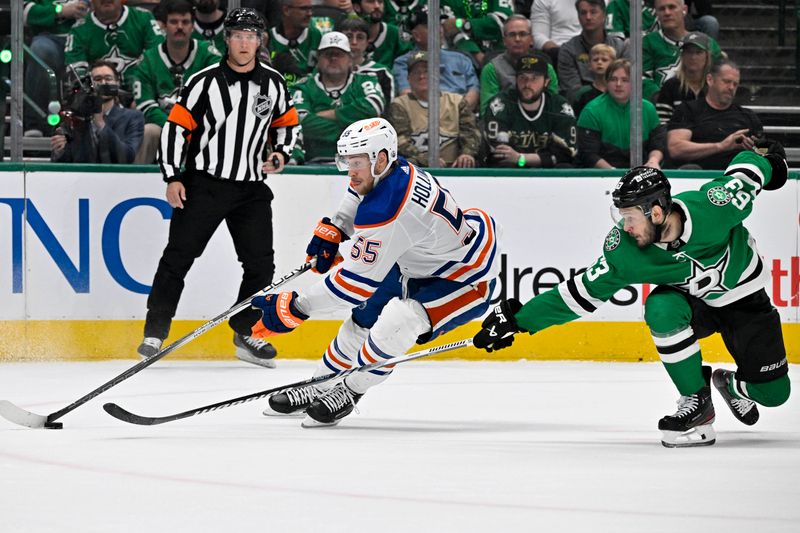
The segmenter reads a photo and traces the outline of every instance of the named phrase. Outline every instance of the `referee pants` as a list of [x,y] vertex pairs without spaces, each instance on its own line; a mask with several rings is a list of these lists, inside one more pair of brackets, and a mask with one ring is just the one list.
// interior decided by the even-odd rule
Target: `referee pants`
[[[166,338],[184,287],[184,280],[195,259],[200,256],[220,223],[225,221],[232,239],[238,259],[243,268],[243,276],[236,302],[243,300],[271,283],[274,272],[271,201],[274,197],[265,182],[240,182],[216,179],[203,174],[194,173],[184,181],[187,198],[182,209],[174,209],[170,223],[168,243],[159,262],[147,303],[148,310],[144,331],[144,337]],[[258,310],[248,308],[230,318],[230,326],[238,333],[249,336],[251,327],[261,317]],[[196,288],[207,291],[213,285],[212,281],[208,286]]]

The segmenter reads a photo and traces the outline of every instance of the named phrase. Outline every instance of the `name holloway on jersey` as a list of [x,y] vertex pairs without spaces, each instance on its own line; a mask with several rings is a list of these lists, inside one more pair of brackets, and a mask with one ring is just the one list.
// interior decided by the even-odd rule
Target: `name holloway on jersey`
[[396,263],[405,278],[427,278],[436,277],[472,285],[496,277],[499,270],[496,222],[480,209],[461,210],[446,189],[431,175],[399,157],[397,167],[379,182],[371,193],[362,197],[350,188],[332,221],[350,235],[353,243],[350,253],[340,268],[330,273],[323,283],[317,284],[301,296],[303,309],[309,313],[339,307],[354,307],[367,300],[375,291]]

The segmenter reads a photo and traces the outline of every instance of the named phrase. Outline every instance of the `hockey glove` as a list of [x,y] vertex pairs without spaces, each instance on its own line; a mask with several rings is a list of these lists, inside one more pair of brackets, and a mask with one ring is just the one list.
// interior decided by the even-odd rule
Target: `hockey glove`
[[474,346],[490,352],[508,347],[513,344],[515,334],[521,331],[517,323],[514,315],[522,308],[522,304],[516,299],[512,298],[502,302],[493,308],[489,316],[484,319],[481,329],[475,336],[473,340]]
[[307,261],[311,261],[315,256],[317,260],[316,265],[311,269],[315,272],[324,274],[329,271],[331,267],[343,261],[343,258],[338,253],[338,248],[340,243],[348,238],[339,228],[332,224],[329,218],[325,216],[317,225],[314,231],[314,235],[307,247]]
[[756,141],[755,146],[755,151],[766,158],[769,161],[772,168],[772,175],[770,180],[763,188],[766,190],[775,190],[781,188],[786,182],[788,175],[788,168],[785,151],[781,143],[764,138]]
[[274,293],[263,296],[258,296],[252,299],[251,305],[262,311],[262,318],[251,328],[252,336],[258,338],[264,338],[291,332],[309,317],[298,311],[295,304],[298,292],[290,292]]

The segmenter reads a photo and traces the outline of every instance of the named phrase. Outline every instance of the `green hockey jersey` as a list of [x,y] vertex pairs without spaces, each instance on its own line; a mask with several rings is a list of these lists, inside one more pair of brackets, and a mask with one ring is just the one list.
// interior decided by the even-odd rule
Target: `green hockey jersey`
[[676,242],[652,244],[640,250],[634,238],[623,231],[621,224],[612,228],[604,240],[602,256],[584,272],[533,298],[516,315],[520,327],[532,333],[588,315],[609,299],[620,289],[631,284],[647,283],[671,286],[701,299],[711,307],[722,307],[762,289],[769,278],[770,271],[759,255],[754,240],[742,223],[752,212],[754,202],[762,187],[771,181],[772,171],[768,160],[751,151],[743,151],[736,156],[722,176],[703,185],[699,190],[680,193],[674,196],[674,204],[684,219],[682,235]]
[[380,25],[380,30],[374,42],[370,43],[365,54],[365,62],[374,62],[384,65],[389,68],[393,68],[394,60],[399,56],[404,54],[413,48],[413,44],[401,36],[400,32],[396,26],[382,22]]
[[384,13],[383,20],[388,23],[398,27],[401,33],[409,34],[413,28],[411,26],[411,19],[413,15],[422,10],[426,9],[427,4],[427,0],[384,0]]
[[226,54],[227,47],[225,41],[224,22],[225,16],[223,16],[214,24],[205,24],[195,20],[192,36],[195,39],[208,41],[212,43],[214,47],[224,55]]
[[128,75],[131,80],[137,108],[144,113],[146,123],[151,123],[163,126],[173,105],[177,100],[181,89],[192,75],[210,65],[219,63],[222,54],[209,42],[193,39],[190,44],[191,48],[187,58],[180,64],[174,63],[167,53],[166,42],[146,51],[141,63],[131,68]]
[[[606,29],[609,34],[614,34],[626,37],[630,37],[630,5],[629,0],[612,0],[607,4],[606,23]],[[642,23],[641,28],[643,32],[650,32],[654,30],[658,27],[658,23],[652,1],[646,2],[642,0]]]
[[117,64],[117,70],[123,77],[123,81],[127,84],[126,75],[128,69],[140,61],[144,51],[161,43],[164,39],[163,33],[150,12],[143,9],[123,6],[121,16],[116,23],[104,24],[97,19],[93,12],[73,26],[67,37],[65,51],[65,64],[70,65],[79,71],[86,71],[92,62],[102,59]]
[[305,74],[309,73],[313,69],[317,62],[317,50],[319,46],[322,34],[316,27],[310,26],[304,30],[298,38],[294,40],[289,40],[278,32],[278,26],[269,29],[269,46],[272,57],[283,52],[287,52],[294,58],[299,69]]
[[60,5],[65,3],[69,0],[33,0],[24,2],[23,13],[24,25],[30,29],[34,34],[45,32],[57,35],[66,35],[75,23],[75,20],[71,19],[66,20],[57,18],[56,5]]
[[[566,145],[574,157],[577,152],[577,142],[576,121],[571,106],[563,97],[545,92],[541,95],[543,100],[538,110],[533,113],[524,110],[519,103],[517,89],[511,89],[501,93],[488,103],[486,115],[486,134],[490,144],[506,144],[521,153],[534,153],[547,147],[553,137],[559,137],[562,145]],[[508,142],[497,139],[501,133],[508,134]]]
[[[678,42],[669,38],[660,29],[644,36],[642,42],[642,72],[646,78],[653,81],[658,91],[665,81],[675,76],[680,58],[680,51]],[[719,58],[722,52],[718,44],[713,38],[709,38],[711,56],[713,61]],[[643,93],[644,98],[651,98],[653,90],[649,92],[645,86]]]
[[[294,157],[309,160],[317,158],[334,159],[336,152],[336,143],[339,136],[346,127],[356,121],[372,117],[382,116],[386,104],[379,81],[375,76],[363,74],[351,74],[346,84],[342,87],[335,90],[325,90],[319,72],[298,81],[293,88],[293,101],[299,116],[302,129],[302,144],[306,154],[295,152]],[[331,109],[335,110],[336,120],[319,117],[318,112]]]
[[502,38],[503,26],[508,17],[514,13],[512,0],[442,0],[441,4],[442,12],[449,17],[463,18],[468,23],[469,31],[465,31],[454,38],[454,47],[460,51],[468,53],[498,49],[503,49]]

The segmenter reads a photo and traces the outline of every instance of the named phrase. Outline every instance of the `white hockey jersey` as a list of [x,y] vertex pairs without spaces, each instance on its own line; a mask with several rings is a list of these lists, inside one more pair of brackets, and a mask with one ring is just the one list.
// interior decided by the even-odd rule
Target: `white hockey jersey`
[[350,235],[353,242],[350,254],[338,268],[332,269],[326,277],[303,293],[297,302],[302,311],[309,314],[338,307],[354,307],[367,300],[375,291],[395,264],[399,266],[402,275],[408,278],[425,278],[438,277],[467,284],[494,279],[499,272],[498,228],[493,218],[481,210],[472,208],[462,211],[448,192],[427,172],[400,158],[395,169],[364,197],[349,188],[332,222]]

